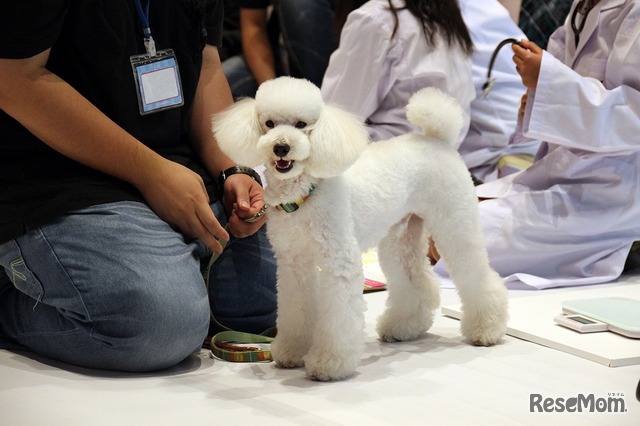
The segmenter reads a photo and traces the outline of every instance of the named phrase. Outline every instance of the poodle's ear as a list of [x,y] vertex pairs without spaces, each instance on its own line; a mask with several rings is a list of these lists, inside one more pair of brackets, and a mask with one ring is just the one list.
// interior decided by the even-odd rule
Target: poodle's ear
[[330,105],[325,105],[310,135],[312,153],[307,169],[310,175],[322,178],[337,176],[343,172],[354,163],[369,142],[369,137],[364,123],[354,115],[336,106]]
[[255,166],[261,163],[262,159],[258,154],[256,148],[257,142],[262,134],[255,107],[255,100],[251,98],[246,98],[236,102],[228,108],[217,114],[212,119],[212,128],[214,135],[221,150],[235,162],[242,165]]

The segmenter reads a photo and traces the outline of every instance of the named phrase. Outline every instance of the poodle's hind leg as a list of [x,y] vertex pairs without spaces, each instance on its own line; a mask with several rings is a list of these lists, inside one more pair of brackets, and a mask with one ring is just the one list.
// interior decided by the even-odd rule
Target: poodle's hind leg
[[[476,199],[469,199],[467,208],[440,212],[437,222],[433,222],[433,239],[455,285],[462,303],[461,331],[469,342],[478,346],[489,346],[497,343],[506,332],[508,316],[508,294],[502,278],[491,268],[485,247]],[[463,198],[459,197],[455,201],[462,204]]]
[[416,215],[410,215],[402,222],[394,226],[378,246],[378,254],[380,266],[386,277],[388,286],[388,295],[385,311],[378,321],[377,331],[382,341],[404,341],[414,339],[427,331],[433,323],[434,312],[440,304],[439,281],[433,272],[426,255],[428,246],[428,239],[424,226],[424,221]]
[[[300,257],[296,259],[278,259],[277,279],[278,283],[278,296],[277,335],[271,345],[271,352],[274,360],[279,367],[286,368],[294,368],[304,366],[303,358],[306,354],[311,344],[313,330],[317,313],[316,309],[317,289],[317,274],[314,268],[301,268]],[[306,263],[312,264],[310,260]]]

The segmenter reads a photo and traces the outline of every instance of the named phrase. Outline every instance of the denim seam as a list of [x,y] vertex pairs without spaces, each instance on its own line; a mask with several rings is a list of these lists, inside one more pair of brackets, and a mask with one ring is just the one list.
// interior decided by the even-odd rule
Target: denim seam
[[[42,228],[38,228],[39,231],[43,238],[43,239],[49,247],[50,251],[53,255],[55,257],[56,261],[72,285],[82,305],[85,314],[86,314],[88,322],[93,323],[89,310],[85,303],[83,298],[76,285],[74,281],[67,271],[65,267],[58,257],[57,253],[55,251],[47,238],[46,234]],[[92,326],[91,333],[94,331]]]

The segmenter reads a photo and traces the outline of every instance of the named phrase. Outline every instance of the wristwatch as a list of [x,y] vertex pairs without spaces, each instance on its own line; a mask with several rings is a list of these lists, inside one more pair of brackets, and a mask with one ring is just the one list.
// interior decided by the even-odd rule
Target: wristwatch
[[218,184],[221,191],[223,191],[225,180],[230,176],[236,174],[244,174],[249,176],[252,178],[262,186],[262,182],[259,174],[253,169],[249,167],[241,166],[234,166],[222,171],[218,179]]

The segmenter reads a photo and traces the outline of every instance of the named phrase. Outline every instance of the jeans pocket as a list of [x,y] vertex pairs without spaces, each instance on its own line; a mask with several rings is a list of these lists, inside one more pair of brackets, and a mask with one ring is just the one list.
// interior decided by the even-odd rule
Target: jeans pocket
[[17,289],[35,300],[40,301],[44,295],[44,290],[40,282],[28,268],[23,258],[19,247],[15,241],[12,240],[0,245],[0,263],[4,268],[6,273],[10,280]]

